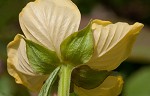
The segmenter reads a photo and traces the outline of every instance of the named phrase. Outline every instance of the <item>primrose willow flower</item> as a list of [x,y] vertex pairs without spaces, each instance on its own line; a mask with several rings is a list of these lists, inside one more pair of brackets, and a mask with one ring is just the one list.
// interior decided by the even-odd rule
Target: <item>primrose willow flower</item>
[[[136,38],[143,26],[141,23],[137,23],[130,25],[126,23],[120,22],[113,24],[108,21],[97,20],[92,20],[86,28],[78,32],[79,25],[81,17],[80,13],[76,5],[70,0],[37,0],[34,2],[30,2],[22,11],[19,16],[20,25],[25,36],[19,34],[15,37],[13,41],[9,43],[7,48],[8,52],[8,70],[9,74],[15,78],[17,83],[23,84],[30,89],[39,91],[47,79],[58,66],[65,65],[63,66],[69,65],[74,67],[69,71],[71,76],[71,71],[86,65],[92,70],[100,71],[104,71],[104,70],[109,72],[117,68],[129,55],[134,42]],[[101,84],[94,88],[88,89],[74,84],[74,91],[77,95],[82,96],[116,96],[120,94],[122,88],[123,82],[122,77],[117,75],[109,75]],[[59,70],[63,75],[64,70]],[[61,96],[66,96],[64,95],[57,94]],[[65,86],[71,86],[69,85],[64,85]]]

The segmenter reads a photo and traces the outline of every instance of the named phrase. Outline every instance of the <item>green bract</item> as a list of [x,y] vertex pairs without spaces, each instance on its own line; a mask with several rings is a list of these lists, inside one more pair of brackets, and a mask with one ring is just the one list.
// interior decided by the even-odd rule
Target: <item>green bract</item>
[[72,80],[76,86],[81,87],[85,89],[92,89],[97,87],[102,83],[103,83],[104,80],[109,76],[111,72],[107,71],[99,71],[93,70],[89,67],[85,65],[86,66],[82,66],[80,67],[75,69],[72,73]]
[[94,49],[94,41],[92,31],[92,26],[91,21],[90,23],[87,27],[82,30],[78,32],[76,32],[71,35],[64,40],[61,45],[60,48],[62,56],[62,59],[66,62],[68,62],[75,65],[83,64],[89,61],[89,60],[92,56]]
[[50,51],[50,50],[40,45],[29,40],[25,39],[26,43],[26,50],[28,51],[26,51],[30,66],[32,67],[35,72],[45,74],[51,73],[59,64],[60,62],[55,52],[54,51]]

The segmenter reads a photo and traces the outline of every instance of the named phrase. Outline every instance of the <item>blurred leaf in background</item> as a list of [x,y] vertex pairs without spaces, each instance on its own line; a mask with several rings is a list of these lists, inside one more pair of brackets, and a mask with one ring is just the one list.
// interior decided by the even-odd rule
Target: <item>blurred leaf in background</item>
[[6,74],[4,74],[0,76],[0,96],[30,96],[29,91],[28,93],[27,89],[24,88],[24,87],[20,85],[15,85],[17,84],[13,81],[15,80],[12,80],[12,78]]
[[133,74],[126,80],[124,90],[123,96],[150,96],[150,67],[146,67],[142,68]]

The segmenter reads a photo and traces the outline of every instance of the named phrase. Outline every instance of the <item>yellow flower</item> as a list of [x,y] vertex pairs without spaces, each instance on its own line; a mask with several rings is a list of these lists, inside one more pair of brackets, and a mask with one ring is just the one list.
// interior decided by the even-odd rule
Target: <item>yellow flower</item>
[[[37,0],[34,2],[29,2],[19,15],[19,19],[22,30],[26,38],[32,41],[44,46],[50,50],[55,51],[61,62],[60,45],[63,40],[73,33],[78,31],[80,21],[81,17],[80,13],[76,5],[70,0]],[[126,23],[120,22],[113,24],[108,21],[96,20],[92,20],[92,25],[94,40],[94,52],[91,59],[86,64],[93,69],[100,70],[106,70],[110,71],[113,70],[119,66],[121,62],[125,60],[129,55],[133,44],[139,32],[142,28],[144,24],[138,23],[131,25]],[[8,70],[9,74],[15,78],[17,83],[23,84],[27,87],[32,90],[39,90],[48,76],[35,73],[30,66],[29,63],[26,52],[26,44],[22,36],[17,34],[13,41],[9,43],[7,49],[8,53],[8,57],[7,61],[8,65]],[[123,81],[121,76],[108,76],[104,82],[98,87],[90,90],[88,90],[75,86],[75,92],[81,96],[92,96],[92,94],[96,94],[93,96],[117,96],[121,92]]]

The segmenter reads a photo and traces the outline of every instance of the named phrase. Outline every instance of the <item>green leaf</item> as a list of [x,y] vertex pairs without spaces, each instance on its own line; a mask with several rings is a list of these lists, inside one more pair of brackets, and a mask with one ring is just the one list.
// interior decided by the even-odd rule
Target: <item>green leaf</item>
[[76,32],[71,35],[64,40],[61,45],[60,48],[62,56],[62,59],[66,62],[68,62],[74,64],[74,65],[81,64],[88,62],[89,60],[92,56],[94,49],[94,43],[92,31],[91,26],[91,22],[87,27],[82,30],[78,32]]
[[72,75],[72,80],[75,84],[76,86],[81,87],[85,89],[92,89],[98,87],[102,82],[103,84],[103,81],[112,73],[108,71],[99,71],[91,69],[89,66],[85,65],[83,66],[82,66],[73,70]]
[[54,82],[55,82],[58,76],[58,73],[60,69],[60,67],[57,67],[50,75],[48,79],[47,79],[45,83],[42,87],[38,96],[52,96],[51,92],[52,92]]
[[45,47],[33,42],[29,40],[26,40],[25,38],[26,43],[27,55],[29,62],[34,71],[38,73],[44,74],[48,74],[54,70],[58,65],[60,63],[59,59],[54,51],[52,51],[46,48]]

